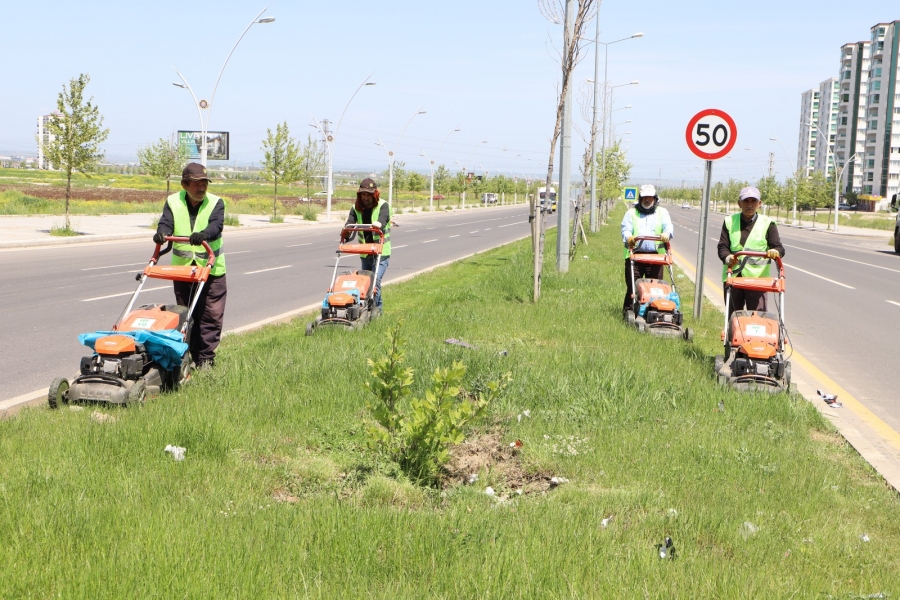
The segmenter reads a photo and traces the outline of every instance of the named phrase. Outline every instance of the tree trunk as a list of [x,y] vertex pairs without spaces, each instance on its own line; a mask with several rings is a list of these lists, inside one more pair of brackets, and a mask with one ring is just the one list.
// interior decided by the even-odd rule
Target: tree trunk
[[815,230],[816,226],[817,207],[814,203],[813,207],[813,211],[812,228]]
[[71,178],[72,172],[70,167],[67,171],[67,182],[65,204],[65,227],[66,231],[70,230],[69,208],[70,202]]
[[166,179],[167,183],[166,196],[167,198],[170,194],[170,180],[171,174],[169,174]]
[[277,216],[277,178],[278,177],[274,178],[274,190],[273,211],[273,220],[278,217]]

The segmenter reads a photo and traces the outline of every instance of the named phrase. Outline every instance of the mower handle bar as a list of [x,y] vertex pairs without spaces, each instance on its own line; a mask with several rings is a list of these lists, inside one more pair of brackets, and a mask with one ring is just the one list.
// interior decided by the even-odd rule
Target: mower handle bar
[[[736,258],[743,256],[750,258],[768,258],[767,252],[749,251],[742,250],[732,254]],[[784,279],[784,267],[780,254],[777,258],[768,260],[775,260],[779,273],[778,277]],[[728,266],[727,273],[731,275],[733,266]]]
[[[183,236],[165,236],[165,239],[168,243],[163,251],[161,251],[162,245],[160,244],[156,244],[155,251],[151,260],[151,264],[156,264],[161,256],[171,251],[173,242],[178,243],[190,243],[190,238]],[[214,265],[216,258],[214,252],[205,239],[201,244],[206,252],[207,254],[207,267],[211,269]]]
[[[653,241],[660,242],[662,241],[660,236],[634,236],[635,245],[642,241]],[[662,243],[664,243],[667,253],[671,252],[670,240]],[[633,251],[633,248],[629,249]]]

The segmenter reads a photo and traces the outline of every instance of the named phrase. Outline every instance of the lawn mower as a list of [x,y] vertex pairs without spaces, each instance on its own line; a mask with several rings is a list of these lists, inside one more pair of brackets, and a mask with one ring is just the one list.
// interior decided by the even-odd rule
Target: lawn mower
[[[653,253],[635,253],[633,248],[629,248],[629,259],[635,263],[642,264],[662,265],[668,268],[671,284],[662,279],[634,278],[634,271],[630,270],[632,289],[633,308],[627,312],[626,317],[628,323],[641,331],[664,337],[678,337],[691,342],[694,334],[691,329],[683,326],[683,315],[680,311],[680,300],[675,285],[672,267],[673,261],[670,244],[667,240],[664,244],[666,250],[665,254]],[[642,241],[662,242],[660,236],[639,236],[635,238],[636,244]]]
[[[341,242],[338,247],[336,261],[331,283],[322,302],[320,315],[312,322],[307,325],[306,335],[312,335],[316,328],[322,325],[341,325],[354,330],[362,329],[375,315],[376,276],[381,262],[382,243],[364,242],[363,233],[371,233],[379,236],[383,241],[384,235],[380,228],[370,225],[346,225],[341,232]],[[365,270],[344,271],[338,274],[338,268],[342,257],[349,255],[373,255],[377,256],[374,272]],[[360,243],[352,243],[352,237],[360,235]]]
[[[191,316],[216,259],[215,254],[206,242],[202,244],[209,258],[205,266],[157,266],[158,259],[172,249],[172,242],[188,243],[190,238],[167,236],[168,245],[163,251],[158,243],[149,264],[135,277],[139,283],[126,308],[111,330],[79,335],[79,341],[94,350],[94,355],[81,358],[80,374],[70,381],[62,377],[54,379],[49,388],[48,401],[51,408],[57,408],[68,403],[102,403],[132,405],[141,403],[149,396],[157,396],[161,390],[176,389],[190,378],[192,364],[188,347],[192,326]],[[143,304],[132,310],[147,279],[190,282],[196,285],[189,307],[172,304]]]
[[791,364],[784,356],[786,331],[784,323],[784,307],[785,275],[781,257],[774,259],[778,269],[778,277],[754,278],[737,276],[749,259],[766,259],[766,252],[739,251],[733,255],[741,262],[736,269],[728,268],[724,284],[726,308],[730,305],[732,290],[739,289],[776,294],[778,313],[742,310],[733,312],[730,317],[725,317],[724,344],[724,354],[715,357],[715,370],[719,383],[726,384],[741,390],[757,390],[773,392],[789,391],[791,380]]

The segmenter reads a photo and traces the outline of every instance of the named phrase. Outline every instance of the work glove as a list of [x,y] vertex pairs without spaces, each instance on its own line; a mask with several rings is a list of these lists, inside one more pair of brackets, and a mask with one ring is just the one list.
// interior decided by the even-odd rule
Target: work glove
[[202,242],[207,240],[207,235],[205,231],[201,231],[199,232],[195,232],[190,235],[189,241],[192,246],[197,246],[202,245]]
[[660,237],[660,241],[663,243],[667,243],[670,239],[670,235],[667,233],[661,233],[659,237]]
[[628,237],[626,243],[628,248],[634,248],[636,244],[636,240],[634,236],[630,236],[632,237]]
[[766,253],[767,258],[773,260],[774,260],[780,257],[780,254],[778,250],[773,249],[769,249]]
[[725,262],[727,266],[732,267],[733,267],[738,263],[738,259],[732,254],[729,254],[726,258]]
[[165,234],[159,231],[157,231],[153,236],[152,241],[156,244],[161,245],[165,243]]

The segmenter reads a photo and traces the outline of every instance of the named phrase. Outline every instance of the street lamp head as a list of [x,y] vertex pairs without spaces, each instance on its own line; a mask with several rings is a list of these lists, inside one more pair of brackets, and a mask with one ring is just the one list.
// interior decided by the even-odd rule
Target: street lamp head
[[453,132],[457,132],[461,131],[461,128],[456,128],[458,129],[454,129]]
[[778,138],[774,136],[769,138],[772,141],[778,141]]
[[256,21],[256,23],[264,24],[274,22],[276,19],[272,17],[267,17],[269,18],[263,18]]
[[363,85],[367,86],[372,86],[376,85],[377,82],[368,82]]
[[428,112],[426,111],[420,111],[416,114],[425,114]]
[[644,33],[642,32],[637,32],[630,37],[635,38],[639,38],[643,37]]
[[624,107],[623,108],[629,109],[633,107],[632,105],[627,105]]
[[629,85],[635,85],[639,84],[639,81],[637,80],[630,82]]
[[186,89],[185,85],[181,84],[182,83],[173,82],[172,85],[184,89]]

